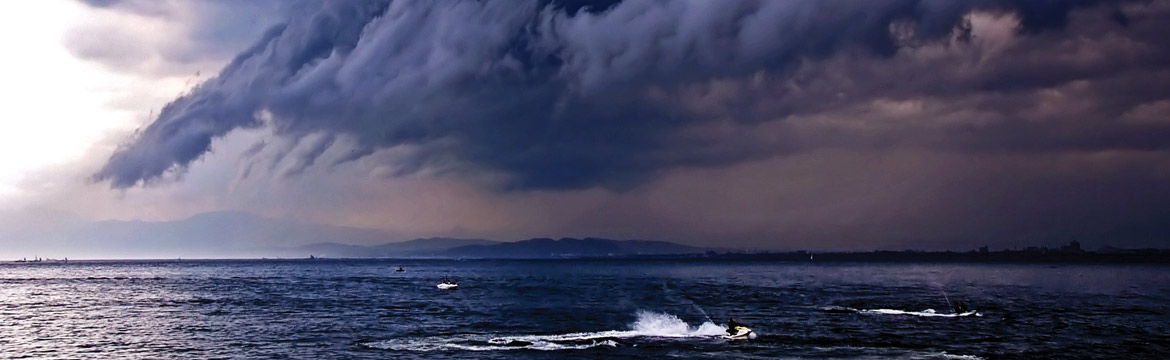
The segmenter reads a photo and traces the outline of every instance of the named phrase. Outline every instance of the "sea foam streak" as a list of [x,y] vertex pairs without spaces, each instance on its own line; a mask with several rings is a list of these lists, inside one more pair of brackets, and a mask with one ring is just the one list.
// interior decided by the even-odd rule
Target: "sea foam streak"
[[975,311],[970,311],[962,313],[939,313],[932,309],[926,309],[922,311],[908,311],[892,309],[863,309],[858,311],[859,313],[866,314],[906,315],[909,315],[925,317],[950,317],[973,316],[983,316]]
[[630,326],[631,330],[615,330],[595,332],[537,335],[515,335],[490,337],[485,340],[482,335],[463,335],[408,338],[372,342],[363,344],[368,347],[381,349],[407,351],[461,350],[471,351],[490,351],[526,349],[551,351],[556,350],[584,349],[601,346],[618,346],[617,340],[639,337],[680,338],[723,336],[726,328],[708,321],[696,327],[692,327],[674,315],[644,311],[639,311],[635,322]]
[[893,309],[886,309],[882,308],[876,309],[858,309],[846,307],[830,306],[821,309],[830,312],[854,312],[862,314],[898,315],[908,315],[924,317],[958,317],[973,316],[980,317],[983,315],[974,310],[962,313],[941,313],[937,312],[933,309],[927,309],[920,311],[909,311]]

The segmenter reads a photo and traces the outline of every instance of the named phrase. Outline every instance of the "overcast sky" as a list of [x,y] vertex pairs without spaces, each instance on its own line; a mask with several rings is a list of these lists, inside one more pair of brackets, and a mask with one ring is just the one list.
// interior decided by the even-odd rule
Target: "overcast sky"
[[96,220],[175,220],[206,212],[231,210],[318,223],[382,229],[405,236],[455,236],[510,240],[534,237],[589,236],[666,240],[695,245],[782,249],[863,250],[882,248],[969,249],[986,244],[996,248],[1081,241],[1091,248],[1105,245],[1170,247],[1170,35],[1170,1],[845,0],[771,1],[259,1],[93,0],[0,2],[0,38],[9,48],[0,75],[0,225],[10,228]]

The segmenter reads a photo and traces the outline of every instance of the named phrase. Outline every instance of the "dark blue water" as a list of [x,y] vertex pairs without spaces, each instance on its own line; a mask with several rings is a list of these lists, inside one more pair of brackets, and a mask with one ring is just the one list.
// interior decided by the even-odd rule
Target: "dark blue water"
[[[1159,266],[1076,265],[863,264],[625,261],[498,261],[289,260],[284,261],[84,262],[0,265],[0,356],[10,358],[411,358],[766,358],[919,359],[1164,358],[1170,351],[1170,268]],[[753,328],[759,336],[751,340],[727,340],[720,335],[729,314]],[[978,315],[954,317],[947,306],[948,299],[967,301]],[[439,290],[435,286],[445,274],[461,280],[458,290]],[[407,272],[393,272],[401,264]]]

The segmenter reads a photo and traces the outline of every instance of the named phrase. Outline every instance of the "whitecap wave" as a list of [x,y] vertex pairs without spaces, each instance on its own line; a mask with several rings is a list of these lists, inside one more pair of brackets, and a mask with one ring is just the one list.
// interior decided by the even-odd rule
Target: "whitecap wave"
[[387,340],[364,343],[363,345],[372,348],[403,351],[445,351],[456,350],[473,351],[534,350],[552,351],[561,350],[577,350],[603,346],[614,347],[619,346],[619,340],[634,338],[677,338],[720,337],[725,335],[726,327],[709,322],[693,327],[674,315],[644,311],[639,311],[635,322],[630,325],[630,330],[617,330],[556,334],[539,334],[492,336],[464,334],[459,335],[405,338]]
[[943,313],[937,312],[933,309],[927,309],[920,311],[909,311],[893,309],[863,309],[858,311],[859,313],[866,314],[902,315],[908,315],[924,317],[953,317],[976,316],[982,316],[981,314],[975,311],[970,311],[962,313]]
[[889,348],[858,346],[847,346],[812,347],[816,350],[823,353],[835,353],[843,351],[851,353],[861,352],[868,355],[859,355],[855,358],[863,359],[884,358],[891,358],[913,360],[984,360],[984,358],[972,355],[952,354],[945,351],[923,351]]
[[942,352],[938,354],[944,359],[967,360],[984,360],[981,357],[972,355],[950,354],[946,352]]
[[933,309],[927,309],[920,311],[910,311],[894,309],[886,309],[882,308],[874,309],[857,309],[848,307],[834,306],[822,307],[821,310],[828,312],[853,312],[863,314],[892,315],[907,315],[925,317],[965,317],[970,316],[981,317],[982,314],[974,310],[961,313],[952,313],[938,312]]
[[433,337],[389,340],[364,343],[363,345],[371,348],[387,350],[428,352],[429,351],[450,351],[454,350],[471,351],[500,351],[525,349],[546,351],[586,349],[601,346],[618,347],[617,341],[609,340],[592,341],[587,343],[560,343],[548,341],[519,343],[515,342],[485,342],[480,339],[475,339],[462,336],[448,336],[446,337]]

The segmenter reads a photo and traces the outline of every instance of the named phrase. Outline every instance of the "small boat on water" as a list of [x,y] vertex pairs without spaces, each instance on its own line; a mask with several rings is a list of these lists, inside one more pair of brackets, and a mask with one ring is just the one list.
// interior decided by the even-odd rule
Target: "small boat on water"
[[400,267],[399,267],[394,271],[397,272],[403,272],[405,271],[404,268]]
[[458,287],[458,283],[456,281],[452,280],[447,277],[444,277],[441,283],[436,286],[440,289],[455,289]]

